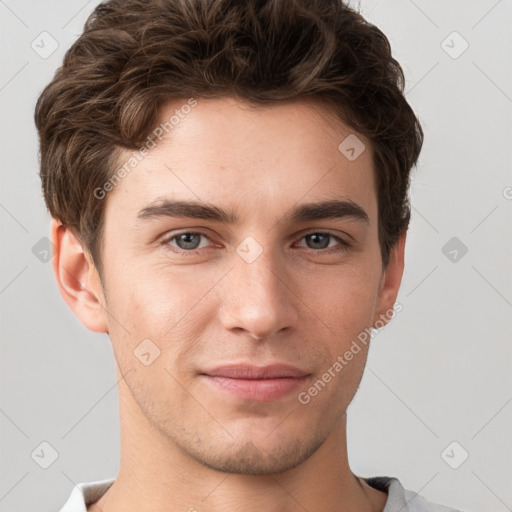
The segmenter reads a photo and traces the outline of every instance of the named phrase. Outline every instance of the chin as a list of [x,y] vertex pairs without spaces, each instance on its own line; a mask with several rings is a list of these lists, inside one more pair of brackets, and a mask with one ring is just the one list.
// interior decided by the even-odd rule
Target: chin
[[217,443],[215,447],[196,446],[191,450],[187,450],[190,456],[203,465],[220,472],[236,474],[268,475],[288,471],[300,465],[312,455],[323,443],[324,439],[313,438],[305,440],[295,438],[286,442],[281,438],[278,446],[274,446],[270,443],[264,444],[257,444],[253,441],[239,442],[237,446],[221,446]]

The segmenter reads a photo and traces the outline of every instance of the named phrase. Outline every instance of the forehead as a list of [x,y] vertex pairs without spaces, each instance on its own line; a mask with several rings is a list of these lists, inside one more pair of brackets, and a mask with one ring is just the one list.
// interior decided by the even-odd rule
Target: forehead
[[[369,216],[376,214],[376,199],[371,147],[369,141],[338,118],[325,106],[313,101],[293,101],[255,108],[230,98],[220,99],[199,99],[194,107],[185,109],[186,100],[167,104],[160,110],[159,125],[168,129],[161,129],[160,139],[153,136],[155,145],[110,192],[106,211],[115,209],[116,213],[134,218],[143,207],[159,198],[202,201],[234,209],[263,219],[274,210],[287,209],[302,202],[339,198],[343,198],[364,204]],[[126,162],[131,153],[124,152],[119,164]]]

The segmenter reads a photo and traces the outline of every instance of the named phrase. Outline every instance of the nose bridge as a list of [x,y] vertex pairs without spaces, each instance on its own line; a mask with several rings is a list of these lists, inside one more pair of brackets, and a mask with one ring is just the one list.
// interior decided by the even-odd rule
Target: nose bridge
[[261,247],[261,250],[254,246],[254,242],[246,241],[241,244],[237,249],[237,253],[239,257],[235,264],[235,273],[240,285],[247,287],[247,293],[251,292],[255,295],[266,295],[268,299],[275,300],[276,296],[282,294],[283,282],[284,277],[280,258],[272,246]]
[[263,338],[269,337],[283,328],[292,326],[296,321],[298,316],[291,284],[285,274],[282,259],[271,246],[265,246],[252,237],[248,237],[237,246],[232,269],[224,286],[224,294],[221,307],[221,319],[226,329],[242,328],[254,337]]

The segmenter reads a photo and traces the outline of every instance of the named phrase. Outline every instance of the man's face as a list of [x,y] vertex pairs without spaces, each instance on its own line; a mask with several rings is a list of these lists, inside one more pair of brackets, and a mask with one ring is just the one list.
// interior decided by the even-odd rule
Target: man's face
[[[384,277],[378,240],[377,198],[369,141],[359,136],[367,148],[352,162],[337,147],[353,131],[318,104],[295,102],[256,110],[230,99],[201,100],[107,196],[102,252],[108,329],[118,366],[125,376],[126,388],[148,421],[168,442],[209,467],[241,473],[274,473],[296,466],[313,453],[328,438],[356,392],[366,360],[367,346],[354,356],[306,405],[297,398],[301,392],[307,392],[384,310],[391,308],[395,298],[379,294]],[[231,365],[269,366],[277,363],[290,365],[306,376],[301,379],[245,380],[214,377],[216,367]],[[154,209],[167,201],[193,202],[222,210],[238,218],[233,224],[221,219],[163,215],[165,209]],[[290,213],[303,205],[334,200],[349,202],[337,218],[292,219]],[[181,104],[174,104],[162,110],[161,119],[166,121]]]

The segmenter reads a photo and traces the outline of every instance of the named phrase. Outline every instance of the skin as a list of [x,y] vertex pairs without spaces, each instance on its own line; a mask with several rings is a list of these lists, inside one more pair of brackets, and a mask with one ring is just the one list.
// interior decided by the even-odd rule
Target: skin
[[[351,345],[358,335],[393,308],[403,274],[405,233],[393,249],[388,267],[383,270],[378,239],[377,199],[370,141],[357,134],[367,147],[355,161],[349,161],[337,147],[352,130],[318,102],[297,100],[255,110],[233,98],[201,100],[108,195],[102,249],[102,279],[75,236],[55,219],[52,223],[52,239],[57,248],[53,263],[59,289],[74,313],[88,329],[109,334],[116,358],[121,414],[121,466],[114,485],[88,511],[119,512],[151,511],[255,511],[340,510],[382,511],[387,497],[353,474],[346,455],[346,411],[358,388],[367,358],[367,345],[305,406],[297,400],[298,391],[307,390]],[[260,366],[276,362],[290,364],[310,373],[308,382],[298,390],[269,403],[242,399],[210,386],[199,374],[204,369],[233,362],[246,362]],[[140,209],[163,198],[202,201],[237,213],[241,221],[232,225],[212,220],[171,217],[137,219]],[[349,217],[311,221],[299,224],[287,222],[285,215],[294,206],[329,199],[352,200],[368,214],[369,223]],[[147,367],[133,353],[143,339],[151,339],[161,354]],[[256,240],[263,252],[250,264],[235,249],[249,236]],[[352,245],[347,248],[330,236],[324,245],[305,235],[327,231]],[[189,246],[170,236],[188,231],[203,233],[188,240]],[[173,102],[161,110],[162,119],[167,119],[182,103]],[[199,254],[186,253],[194,242]],[[120,164],[131,155],[123,151]],[[325,254],[335,246],[344,250]]]

